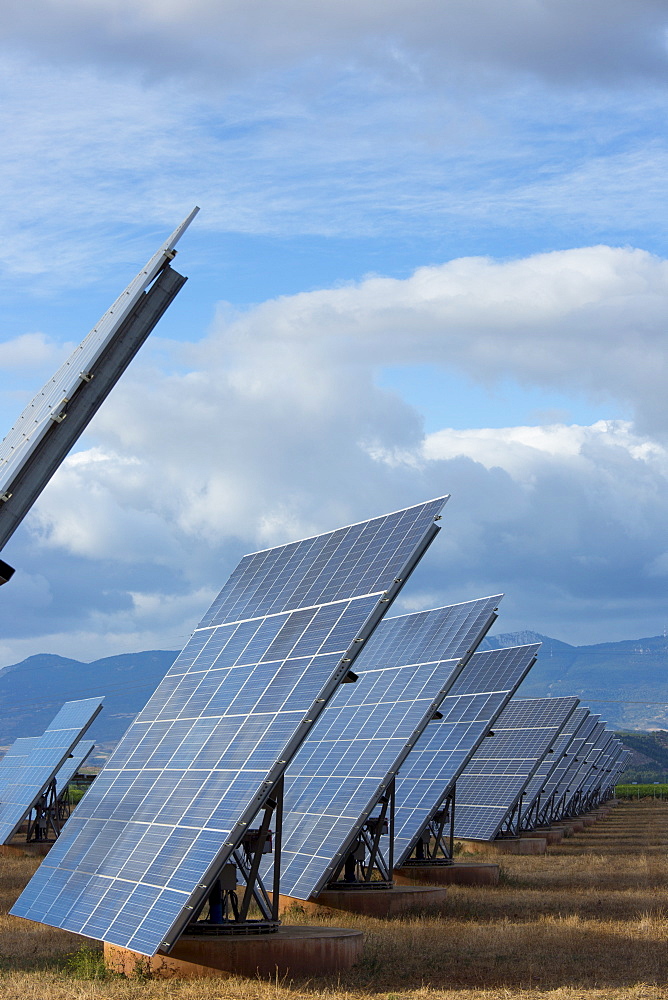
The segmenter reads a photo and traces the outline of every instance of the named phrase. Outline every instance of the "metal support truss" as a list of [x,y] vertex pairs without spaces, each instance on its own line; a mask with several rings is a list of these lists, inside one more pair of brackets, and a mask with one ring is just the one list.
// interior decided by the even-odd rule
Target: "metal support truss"
[[56,782],[54,778],[30,811],[26,837],[27,842],[44,842],[49,840],[49,834],[52,833],[54,841],[60,834],[62,823],[60,805],[56,789]]
[[[378,802],[380,813],[366,820],[358,832],[352,845],[347,851],[334,879],[328,883],[327,889],[352,890],[362,888],[393,888],[394,850],[395,800],[395,782],[394,777]],[[387,848],[385,854],[381,849],[381,839],[384,835],[388,836]]]
[[[280,873],[283,811],[283,792],[284,782],[282,777],[276,787],[275,797],[266,801],[260,827],[247,830],[241,845],[232,855],[233,861],[225,865],[187,927],[187,933],[214,935],[271,933],[277,931],[280,924],[279,915]],[[273,853],[273,880],[271,894],[267,889],[260,875],[260,867],[263,855]],[[254,903],[259,916],[248,916]],[[273,819],[275,828],[273,834],[269,826]],[[240,895],[238,886],[241,880],[244,884]]]
[[521,833],[521,823],[523,796],[521,796],[515,806],[505,818],[497,837],[501,838],[512,837],[512,838],[519,837]]
[[439,806],[438,810],[430,819],[421,832],[410,856],[404,864],[410,866],[430,865],[437,864],[441,865],[452,864],[454,860],[454,837],[456,785],[451,790]]
[[520,832],[531,831],[541,824],[539,823],[542,801],[540,795],[538,795],[528,811],[521,817]]

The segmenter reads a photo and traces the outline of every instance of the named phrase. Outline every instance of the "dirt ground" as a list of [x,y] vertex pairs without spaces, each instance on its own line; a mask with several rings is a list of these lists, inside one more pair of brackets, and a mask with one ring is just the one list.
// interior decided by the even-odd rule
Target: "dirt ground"
[[[0,998],[52,1000],[163,1000],[228,1000],[476,1000],[668,1000],[668,802],[649,800],[620,803],[608,818],[552,848],[544,857],[501,857],[502,881],[498,887],[450,887],[443,910],[386,921],[340,914],[333,918],[321,918],[323,923],[363,929],[365,936],[364,957],[358,966],[334,979],[264,981],[243,979],[180,981],[123,978],[107,972],[102,964],[99,943],[6,915],[8,910],[38,863],[28,858],[0,858]],[[314,922],[296,911],[286,923]]]

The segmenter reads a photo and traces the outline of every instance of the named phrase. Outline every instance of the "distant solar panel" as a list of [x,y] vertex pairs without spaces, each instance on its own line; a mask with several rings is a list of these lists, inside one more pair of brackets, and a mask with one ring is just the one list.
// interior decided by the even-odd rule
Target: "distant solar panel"
[[71,819],[58,842],[13,908],[13,913],[123,946],[147,955],[170,949],[208,896],[217,877],[242,843],[247,827],[278,788],[286,766],[437,531],[444,497],[424,504],[322,535],[250,555],[242,560],[143,711],[132,724]]
[[522,830],[531,830],[538,824],[538,819],[541,809],[549,795],[555,779],[567,757],[567,752],[577,733],[589,715],[589,710],[584,707],[578,707],[567,721],[551,748],[552,752],[547,755],[526,787],[522,799],[522,813],[520,823]]
[[518,699],[510,703],[495,724],[493,737],[483,742],[457,782],[457,802],[455,824],[455,836],[465,839],[493,840],[505,827],[510,834],[513,815],[518,806],[525,788],[561,729],[577,706],[578,698],[548,698],[544,699]]
[[7,843],[14,835],[47,788],[76,745],[102,708],[102,699],[94,698],[68,702],[63,706],[42,736],[22,739],[16,755],[8,751],[0,771],[0,843]]
[[540,809],[538,819],[538,825],[545,826],[563,817],[563,811],[565,800],[569,796],[571,782],[579,770],[585,753],[584,748],[587,741],[591,736],[600,718],[598,715],[592,715],[587,709],[587,715],[557,766],[555,772],[548,781],[544,802]]
[[577,777],[574,783],[575,787],[571,789],[571,796],[566,802],[566,810],[568,814],[581,813],[588,808],[587,798],[591,783],[597,779],[600,766],[607,757],[607,752],[614,739],[614,735],[605,729],[599,735],[593,746],[589,751]]
[[[585,776],[589,773],[592,755],[605,730],[606,722],[596,721],[589,736],[583,743],[571,767],[562,782],[563,791],[560,798],[558,818],[564,818],[580,813],[579,803],[577,796]],[[601,717],[596,716],[597,721]]]
[[460,775],[533,664],[540,644],[522,646],[477,652],[466,665],[440,707],[442,719],[432,721],[416,742],[397,779],[395,827],[396,866],[406,863],[426,829],[442,807]]
[[[281,879],[282,894],[306,900],[317,894],[337,873],[360,832],[392,781],[412,745],[440,705],[441,700],[496,617],[499,595],[458,605],[384,620],[356,663],[357,683],[339,688],[286,772]],[[391,880],[391,865],[384,876]]]

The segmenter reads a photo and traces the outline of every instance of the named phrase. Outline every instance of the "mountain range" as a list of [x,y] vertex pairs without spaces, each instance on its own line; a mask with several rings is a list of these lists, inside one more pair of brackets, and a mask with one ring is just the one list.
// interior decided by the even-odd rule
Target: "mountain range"
[[[583,646],[576,646],[530,631],[487,636],[480,648],[496,648],[533,642],[543,642],[538,659],[517,695],[528,697],[575,695],[615,729],[646,731],[668,729],[668,640],[663,636]],[[154,650],[108,657],[88,663],[51,654],[39,654],[0,669],[0,746],[5,747],[19,736],[31,736],[42,732],[64,701],[98,695],[105,695],[105,706],[90,730],[90,737],[97,742],[97,762],[102,761],[145,703],[176,657],[176,651]]]

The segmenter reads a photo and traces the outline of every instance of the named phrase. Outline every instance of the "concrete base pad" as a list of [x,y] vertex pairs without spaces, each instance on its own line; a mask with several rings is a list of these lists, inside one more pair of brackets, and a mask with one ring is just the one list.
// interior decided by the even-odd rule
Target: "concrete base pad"
[[564,837],[569,837],[573,835],[574,831],[573,825],[569,823],[560,823],[551,827],[552,830],[562,830]]
[[43,857],[48,854],[55,841],[47,842],[33,842],[29,843],[24,840],[22,841],[14,841],[9,844],[4,844],[0,845],[0,855],[7,856],[28,856]]
[[408,865],[395,869],[394,877],[398,885],[407,885],[418,882],[422,882],[441,885],[455,884],[462,885],[499,885],[499,865],[494,863],[454,862],[452,864],[414,865]]
[[286,896],[280,896],[281,912],[293,905],[308,913],[322,913],[329,910],[340,910],[380,918],[385,918],[399,915],[411,910],[438,907],[446,902],[446,888],[420,886],[412,885],[398,885],[388,889],[325,890],[313,900],[306,901]]
[[107,968],[127,976],[150,975],[159,978],[193,978],[243,976],[275,979],[283,976],[306,977],[334,973],[349,968],[361,959],[364,933],[350,929],[300,926],[282,926],[275,934],[210,937],[182,935],[169,955],[158,954],[150,958],[124,948],[104,943],[104,958]]
[[552,828],[546,829],[537,828],[539,829],[528,832],[522,834],[522,838],[528,837],[533,839],[540,838],[545,838],[548,845],[560,844],[564,838],[564,832],[561,830]]
[[464,852],[498,855],[504,854],[521,855],[536,855],[545,854],[547,847],[547,840],[543,837],[524,837],[520,838],[507,838],[491,841],[484,841],[464,840],[458,841],[462,845]]

